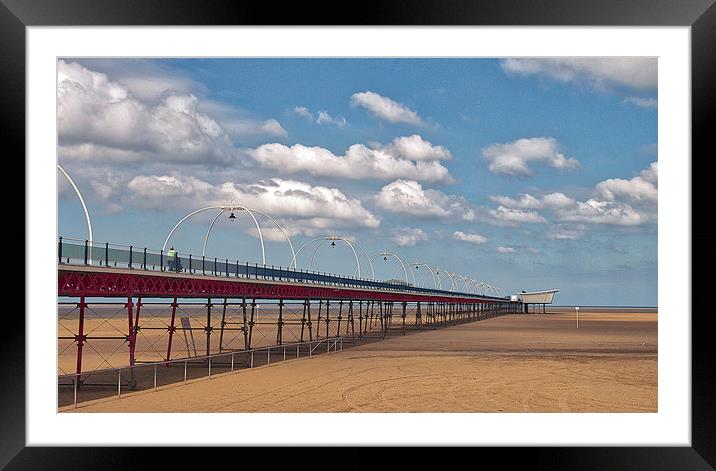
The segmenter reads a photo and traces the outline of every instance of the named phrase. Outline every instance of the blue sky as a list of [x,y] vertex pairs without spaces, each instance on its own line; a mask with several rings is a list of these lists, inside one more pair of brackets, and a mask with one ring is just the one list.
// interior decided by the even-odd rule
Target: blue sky
[[[333,234],[352,238],[371,255],[385,249],[410,262],[416,260],[496,285],[507,292],[559,288],[558,303],[657,305],[657,113],[656,58],[550,59],[63,59],[58,62],[58,160],[82,190],[93,218],[95,240],[160,249],[172,225],[193,209],[232,202],[269,213],[286,227],[296,249],[312,238]],[[260,247],[252,221],[243,213],[233,222],[221,217],[206,249],[209,255],[260,263]],[[87,237],[81,206],[59,174],[59,233],[66,237]],[[213,216],[207,212],[183,224],[171,241],[180,252],[201,253],[204,235]],[[313,269],[352,274],[356,263],[346,245],[319,248]],[[269,264],[288,266],[291,252],[268,221],[262,220]],[[374,259],[377,278],[403,277],[397,261]],[[308,268],[311,246],[299,256],[299,267]]]

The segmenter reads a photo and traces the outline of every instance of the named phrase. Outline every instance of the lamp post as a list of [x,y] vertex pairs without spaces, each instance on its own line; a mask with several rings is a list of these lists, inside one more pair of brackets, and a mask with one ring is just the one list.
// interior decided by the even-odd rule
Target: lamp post
[[578,330],[579,326],[579,306],[575,306],[576,316],[576,327]]

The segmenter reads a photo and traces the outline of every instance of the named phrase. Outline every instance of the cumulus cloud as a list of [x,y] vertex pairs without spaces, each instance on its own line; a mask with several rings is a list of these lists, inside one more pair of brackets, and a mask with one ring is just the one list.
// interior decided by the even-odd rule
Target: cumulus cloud
[[652,109],[656,109],[658,106],[658,100],[655,98],[628,97],[627,97],[623,99],[623,103],[631,104],[643,108]]
[[490,196],[490,199],[501,206],[513,209],[528,209],[561,208],[576,205],[576,201],[559,192],[554,192],[538,198],[529,194],[523,194],[517,199],[505,196]]
[[544,217],[535,211],[529,211],[510,208],[504,206],[500,206],[496,209],[490,209],[489,212],[490,216],[499,222],[510,224],[531,223],[546,223],[547,221]]
[[449,150],[442,146],[435,146],[429,141],[423,139],[420,135],[414,134],[415,135],[399,137],[395,139],[388,145],[381,148],[386,152],[398,158],[416,161],[447,160],[453,159]]
[[401,227],[396,229],[393,231],[392,240],[396,245],[403,247],[410,247],[414,246],[420,242],[427,241],[429,236],[420,228]]
[[621,199],[627,200],[633,202],[639,202],[643,201],[656,203],[658,198],[658,162],[653,162],[649,168],[643,171],[637,176],[629,180],[615,178],[606,180],[599,183],[596,188],[599,195],[604,199],[608,201],[613,201]]
[[564,221],[572,221],[590,223],[632,226],[645,224],[655,221],[657,217],[658,189],[658,162],[653,162],[648,168],[642,171],[635,177],[629,180],[616,178],[604,180],[595,186],[594,197],[582,202],[578,202],[576,206],[561,209],[557,211],[558,218]]
[[362,107],[378,118],[393,123],[404,123],[418,125],[422,125],[422,120],[418,114],[403,104],[371,91],[356,93],[351,96],[351,105],[355,107]]
[[[59,60],[57,64],[57,117],[60,152],[60,157],[81,158],[91,152],[93,159],[128,162],[144,161],[181,163],[228,164],[236,160],[236,151],[232,144],[226,123],[235,125],[238,131],[275,136],[285,136],[285,131],[276,120],[257,121],[253,120],[217,120],[205,111],[219,107],[200,101],[194,94],[182,94],[163,89],[172,81],[162,84],[162,96],[150,102],[146,102],[132,94],[129,87],[112,80],[105,74],[88,69],[77,63]],[[135,76],[132,90],[137,90],[139,86]],[[153,95],[150,89],[146,94]]]
[[613,87],[626,87],[639,90],[649,90],[656,89],[658,84],[657,67],[657,57],[611,57],[609,58],[509,58],[501,61],[502,68],[508,73],[525,76],[535,75],[548,77],[557,81],[564,82],[585,83],[598,90],[603,90]]
[[628,204],[608,201],[602,201],[590,199],[584,202],[578,202],[576,207],[558,211],[558,218],[564,221],[585,222],[591,223],[619,225],[638,225],[646,223],[650,219],[648,215],[637,210]]
[[[494,224],[507,223],[519,224],[528,222],[543,223],[548,221],[539,211],[551,213],[554,219],[559,221],[600,224],[625,225],[642,225],[656,220],[657,215],[658,185],[658,162],[653,162],[650,166],[631,179],[611,178],[598,183],[592,192],[592,197],[584,201],[578,201],[560,192],[556,192],[540,196],[534,196],[530,194],[522,194],[517,198],[505,196],[490,196],[491,200],[500,206],[495,209],[488,209],[487,221]],[[576,230],[558,226],[552,232],[551,237],[560,240],[577,240],[584,234],[583,227]]]
[[446,218],[458,220],[471,221],[475,220],[475,214],[464,197],[453,195],[448,195],[440,191],[432,189],[424,189],[420,183],[414,181],[399,179],[381,188],[375,199],[377,206],[390,212],[407,214],[418,217],[435,218]]
[[510,247],[499,246],[497,249],[498,252],[502,254],[511,254],[516,252],[516,250],[514,248]]
[[467,233],[460,231],[455,231],[452,236],[453,239],[457,240],[471,243],[479,245],[487,242],[487,238],[479,234],[475,233]]
[[[254,149],[250,149],[245,152],[263,167],[273,169],[283,173],[294,173],[305,172],[315,176],[327,176],[354,179],[364,179],[368,178],[383,179],[408,178],[420,181],[441,182],[449,183],[453,181],[447,168],[437,160],[411,160],[407,158],[412,148],[393,150],[395,142],[385,149],[379,148],[373,149],[361,144],[352,144],[343,156],[337,156],[327,149],[317,146],[309,147],[298,144],[289,147],[278,143],[265,144]],[[440,147],[434,148],[428,141],[422,141],[432,147],[433,155],[444,155],[446,150]],[[421,152],[428,152],[425,148],[421,148]],[[418,153],[420,158],[425,155]]]
[[558,151],[558,142],[553,138],[538,137],[536,138],[522,138],[510,143],[498,143],[490,145],[482,149],[483,158],[490,163],[489,170],[494,174],[519,177],[529,177],[533,175],[533,170],[527,165],[531,162],[543,163],[560,170],[576,169],[580,163],[575,159],[566,157]]
[[171,175],[140,175],[132,179],[127,185],[129,197],[136,206],[151,208],[165,208],[170,207],[180,209],[219,205],[226,205],[233,201],[239,202],[243,206],[262,211],[276,217],[288,218],[287,226],[297,228],[329,229],[340,227],[361,227],[374,228],[379,226],[380,220],[366,209],[358,199],[349,198],[338,189],[312,185],[294,180],[273,179],[252,184],[238,184],[230,182],[215,185],[191,176]]

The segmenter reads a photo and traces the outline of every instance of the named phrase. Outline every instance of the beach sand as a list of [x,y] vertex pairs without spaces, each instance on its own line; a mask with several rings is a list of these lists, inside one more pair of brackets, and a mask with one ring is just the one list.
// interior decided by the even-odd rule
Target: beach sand
[[577,330],[574,312],[557,312],[546,314],[511,315],[405,335],[394,332],[385,340],[353,347],[345,340],[343,351],[215,376],[186,384],[164,386],[157,391],[142,391],[62,410],[81,412],[657,412],[657,312],[590,312],[583,308]]

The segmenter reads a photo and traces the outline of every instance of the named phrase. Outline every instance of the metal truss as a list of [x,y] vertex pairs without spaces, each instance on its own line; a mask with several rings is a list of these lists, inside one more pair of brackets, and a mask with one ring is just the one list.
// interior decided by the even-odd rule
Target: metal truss
[[134,296],[168,298],[178,297],[183,298],[201,297],[232,298],[299,299],[333,299],[405,302],[492,303],[510,303],[476,295],[472,297],[439,295],[373,290],[335,286],[315,285],[284,282],[271,282],[233,278],[221,278],[217,277],[145,272],[135,273],[110,269],[106,271],[99,270],[65,269],[61,267],[58,271],[58,295],[78,297],[129,297]]

